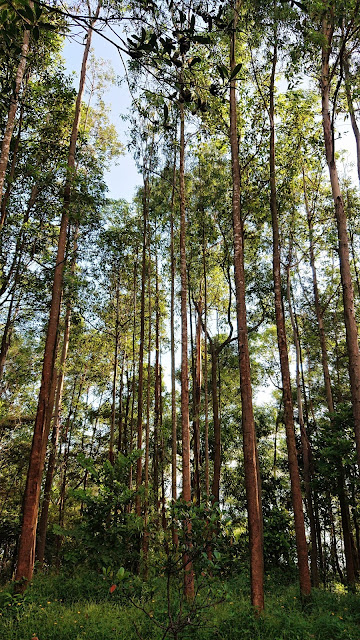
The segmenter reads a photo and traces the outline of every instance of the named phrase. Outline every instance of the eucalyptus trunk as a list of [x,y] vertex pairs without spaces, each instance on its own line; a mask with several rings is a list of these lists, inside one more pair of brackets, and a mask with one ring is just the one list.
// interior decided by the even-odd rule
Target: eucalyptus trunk
[[340,186],[335,156],[333,123],[331,118],[330,101],[331,76],[330,71],[330,59],[333,34],[333,27],[325,16],[322,23],[322,33],[324,41],[322,48],[321,84],[322,112],[322,119],[325,149],[334,203],[338,237],[338,247],[343,298],[344,314],[351,396],[354,421],[354,427],[358,466],[360,470],[360,354],[358,340],[358,334],[354,303],[354,296],[349,253],[349,241],[347,227],[347,222],[343,198]]
[[55,362],[56,348],[65,261],[65,255],[71,196],[72,179],[75,167],[75,154],[79,128],[82,96],[84,91],[88,56],[91,44],[92,30],[100,11],[100,3],[87,33],[74,116],[67,163],[67,176],[64,193],[64,202],[61,221],[52,291],[52,297],[45,346],[41,383],[27,478],[23,502],[22,522],[15,579],[18,583],[17,590],[23,593],[32,577],[35,558],[36,532],[40,492],[50,425],[46,421],[46,417],[49,411],[50,397],[52,379]]
[[[244,265],[244,233],[241,206],[241,174],[239,158],[237,127],[237,115],[236,82],[234,77],[230,82],[230,137],[233,191],[232,192],[232,201],[236,302],[241,396],[242,410],[243,447],[244,457],[245,479],[247,502],[250,552],[251,588],[251,603],[259,612],[264,609],[264,599],[263,534],[260,477],[257,452],[256,434],[253,410],[250,360],[248,342],[247,317],[245,296],[246,292]],[[230,53],[230,70],[234,71],[236,64],[236,31],[240,6],[239,0],[237,0],[234,9],[234,14]]]
[[270,85],[270,102],[269,106],[270,130],[270,203],[272,221],[273,241],[273,276],[275,303],[275,310],[277,333],[283,391],[284,414],[292,499],[294,515],[297,553],[299,573],[300,589],[303,599],[311,595],[311,582],[308,561],[308,556],[305,529],[302,496],[296,446],[291,385],[284,311],[282,295],[280,245],[277,202],[276,181],[275,146],[275,116],[274,97],[275,77],[277,58],[276,33],[275,38]]

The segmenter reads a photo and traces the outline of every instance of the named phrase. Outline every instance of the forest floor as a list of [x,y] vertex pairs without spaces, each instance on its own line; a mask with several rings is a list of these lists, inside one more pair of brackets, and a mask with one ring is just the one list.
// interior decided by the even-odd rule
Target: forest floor
[[165,578],[160,577],[144,586],[140,582],[117,588],[110,594],[109,585],[100,574],[83,574],[75,576],[57,575],[37,576],[23,597],[11,595],[11,589],[4,587],[0,592],[0,640],[140,640],[158,640],[166,638],[214,640],[360,640],[360,594],[346,593],[341,585],[332,585],[332,591],[314,590],[311,602],[304,607],[301,603],[297,585],[293,583],[281,584],[274,573],[266,577],[266,612],[258,618],[254,615],[249,604],[248,578],[244,573],[229,580],[225,584],[216,580],[209,590],[205,583],[201,588],[192,612],[186,612],[186,605],[178,595],[170,597],[170,606],[176,614],[183,606],[183,613],[179,625],[184,621],[185,626],[176,637],[170,632],[165,636],[163,627],[168,625],[168,603]]

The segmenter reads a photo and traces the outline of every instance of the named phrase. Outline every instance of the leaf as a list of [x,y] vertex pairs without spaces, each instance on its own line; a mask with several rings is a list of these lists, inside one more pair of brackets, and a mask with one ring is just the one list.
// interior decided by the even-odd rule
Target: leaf
[[33,36],[35,41],[37,42],[39,39],[40,35],[40,31],[38,26],[35,26],[33,29]]
[[232,80],[239,72],[242,67],[242,63],[240,63],[236,65],[232,72],[230,76],[230,80]]
[[112,584],[109,589],[109,592],[112,594],[115,590],[117,587],[117,585],[113,584]]
[[165,123],[168,119],[168,113],[169,115],[168,107],[165,103],[164,105],[164,121]]
[[21,15],[31,23],[35,22],[35,15],[29,5],[24,5],[24,8],[19,9],[18,12]]
[[227,67],[224,65],[219,65],[218,64],[217,69],[222,79],[224,80],[224,79],[229,77],[229,73]]
[[121,567],[118,571],[116,575],[116,577],[120,582],[125,576],[125,571],[124,567]]
[[201,62],[201,58],[198,56],[196,56],[190,60],[189,64],[189,68],[190,68],[196,64],[200,62]]

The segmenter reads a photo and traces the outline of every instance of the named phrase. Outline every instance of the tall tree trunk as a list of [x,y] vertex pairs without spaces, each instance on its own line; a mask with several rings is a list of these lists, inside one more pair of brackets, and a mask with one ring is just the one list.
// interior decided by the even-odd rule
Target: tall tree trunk
[[[17,70],[15,79],[14,90],[10,100],[10,104],[1,147],[0,162],[0,208],[1,208],[5,178],[8,163],[11,141],[15,123],[15,119],[20,91],[25,71],[28,52],[29,48],[30,34],[30,30],[24,30],[20,61]],[[1,216],[0,232],[5,220],[5,217]],[[34,3],[30,2],[30,6],[32,7]]]
[[115,441],[116,412],[117,396],[118,359],[119,345],[119,308],[120,286],[118,273],[116,276],[117,280],[116,285],[116,308],[115,331],[115,340],[114,359],[113,374],[112,397],[112,406],[110,430],[109,449],[109,461],[113,466],[115,459],[114,451]]
[[214,463],[213,472],[212,495],[215,503],[220,503],[220,482],[221,460],[221,429],[219,415],[218,388],[218,381],[217,377],[218,369],[218,353],[216,348],[212,341],[210,341],[211,365],[211,381],[212,403],[213,419],[214,441]]
[[149,538],[148,518],[149,500],[149,469],[150,447],[150,415],[151,393],[151,354],[152,334],[151,330],[152,322],[152,302],[151,279],[151,261],[150,234],[148,234],[148,316],[148,350],[147,373],[147,388],[146,411],[145,459],[144,470],[145,499],[144,502],[144,524],[143,547],[143,554],[144,578],[147,579],[148,575],[148,560]]
[[322,32],[324,43],[322,49],[321,88],[322,108],[322,118],[326,156],[329,172],[333,198],[334,202],[339,244],[338,246],[343,297],[347,349],[348,355],[350,384],[358,465],[360,470],[360,354],[358,340],[358,334],[354,304],[354,297],[349,254],[349,244],[345,208],[340,186],[335,158],[334,135],[330,111],[330,85],[331,81],[329,59],[330,59],[333,28],[325,17],[322,23]]
[[[244,250],[244,236],[241,206],[241,191],[239,153],[238,146],[237,121],[236,84],[234,77],[230,83],[230,135],[233,191],[232,198],[236,300],[238,335],[240,379],[242,412],[243,445],[249,533],[251,581],[251,603],[260,612],[264,607],[263,571],[263,533],[261,499],[260,475],[258,463],[256,435],[252,401],[252,392],[245,295]],[[232,72],[236,65],[236,31],[240,1],[236,0],[234,11],[233,25],[230,54],[230,68]]]
[[124,369],[126,357],[126,352],[124,351],[123,353],[121,366],[120,379],[119,395],[118,402],[118,434],[117,451],[122,453],[123,449],[122,447],[123,425],[123,402],[124,380]]
[[[131,457],[133,450],[134,421],[135,390],[135,374],[136,370],[135,363],[135,353],[136,331],[137,305],[137,265],[138,253],[136,253],[136,259],[134,265],[133,294],[133,322],[132,345],[132,383],[131,400],[130,423],[129,453]],[[133,468],[132,463],[129,472],[129,487],[132,491]],[[129,503],[129,510],[131,509],[131,505]]]
[[[36,556],[40,568],[42,568],[44,559],[49,508],[50,502],[52,485],[55,468],[61,418],[62,402],[66,363],[68,351],[70,334],[72,303],[69,298],[66,305],[63,341],[59,365],[57,379],[56,392],[50,450],[45,482],[44,493],[39,523],[37,533]],[[74,234],[72,259],[71,262],[71,272],[73,276],[75,272],[78,232],[78,224]]]
[[40,491],[49,432],[46,426],[46,417],[49,407],[51,384],[55,361],[55,351],[61,300],[67,234],[71,193],[72,178],[75,166],[75,154],[80,120],[81,102],[85,84],[87,62],[92,36],[92,28],[99,14],[100,8],[99,3],[94,17],[88,30],[82,63],[79,87],[70,142],[67,166],[68,170],[64,194],[64,203],[61,221],[55,270],[53,283],[50,313],[45,345],[42,375],[39,398],[25,491],[23,502],[22,522],[15,579],[18,583],[17,590],[23,592],[32,576],[34,567],[36,535]]
[[272,221],[273,239],[273,273],[277,334],[283,390],[284,416],[292,497],[294,516],[300,587],[302,597],[308,597],[311,593],[311,583],[308,562],[308,558],[300,480],[297,456],[294,425],[292,396],[284,312],[281,285],[280,241],[279,234],[276,187],[275,143],[275,119],[274,96],[275,77],[277,57],[276,33],[275,38],[270,86],[270,103],[269,107],[270,127],[270,205]]
[[194,391],[194,418],[193,422],[194,440],[194,459],[195,463],[194,476],[194,485],[198,504],[200,504],[201,495],[200,480],[200,414],[201,396],[202,374],[201,341],[201,324],[202,302],[199,301],[197,312],[195,351],[195,368]]
[[[190,504],[191,500],[190,444],[189,409],[188,355],[187,298],[187,275],[186,252],[186,215],[185,192],[185,127],[184,106],[183,102],[180,102],[180,165],[179,176],[180,198],[180,268],[181,290],[181,413],[182,435],[182,497],[185,503]],[[185,553],[183,558],[184,566],[184,589],[186,598],[192,600],[195,594],[194,589],[194,574],[191,560],[188,553]],[[190,533],[191,527],[191,522],[187,521],[185,525]]]
[[310,459],[311,452],[309,439],[306,429],[303,413],[301,387],[300,364],[301,357],[298,330],[292,303],[290,272],[291,264],[291,252],[290,250],[287,268],[287,296],[296,354],[296,381],[297,395],[298,415],[300,430],[302,448],[303,466],[303,474],[307,509],[310,525],[310,530],[311,548],[310,552],[311,566],[311,573],[312,583],[315,588],[319,587],[319,579],[317,561],[317,545],[316,532],[311,484]]
[[159,457],[160,439],[159,435],[160,425],[160,413],[161,409],[160,405],[161,397],[161,383],[160,360],[160,317],[159,294],[159,285],[158,262],[157,250],[156,249],[155,266],[155,362],[154,383],[155,387],[154,426],[154,430],[153,434],[154,438],[153,469],[154,506],[156,514],[158,513],[159,509]]
[[203,228],[203,265],[204,287],[204,402],[205,424],[204,442],[205,452],[205,487],[207,502],[209,499],[210,494],[209,471],[209,425],[208,402],[208,374],[207,363],[208,365],[207,356],[207,284],[206,261],[205,231]]
[[[177,496],[177,419],[176,396],[176,389],[175,385],[176,381],[175,362],[175,260],[174,237],[174,221],[175,199],[176,177],[176,150],[174,147],[174,154],[171,201],[170,224],[170,232],[171,284],[170,317],[170,333],[171,355],[171,404],[172,426],[172,441],[171,464],[172,481],[171,482],[171,490],[172,500],[176,502]],[[178,545],[178,535],[174,526],[172,529],[172,537],[174,545]]]
[[8,352],[11,344],[11,339],[15,321],[18,313],[19,312],[21,297],[19,297],[13,314],[13,309],[15,302],[15,298],[17,291],[16,282],[15,282],[10,302],[6,321],[2,337],[0,351],[0,382],[1,382],[7,357]]
[[[142,445],[143,419],[143,383],[144,361],[145,322],[145,299],[146,277],[146,260],[147,238],[148,201],[149,188],[147,175],[144,173],[143,202],[143,235],[142,258],[141,291],[140,327],[139,361],[138,384],[138,401],[137,424],[137,449],[141,451]],[[140,456],[137,460],[136,481],[136,490],[139,491],[141,485],[142,475],[142,460]],[[136,514],[141,517],[141,501],[140,496],[137,492],[136,501]],[[144,167],[144,172],[147,171]]]
[[18,128],[16,139],[15,141],[12,159],[9,175],[8,183],[2,199],[0,199],[1,203],[0,210],[1,215],[0,220],[0,231],[5,223],[7,215],[7,206],[10,196],[15,176],[15,172],[18,152],[20,143],[22,128],[24,105],[22,103],[20,110]]
[[355,139],[356,144],[357,158],[357,168],[359,181],[360,183],[360,133],[355,114],[355,111],[353,101],[351,82],[350,67],[350,57],[349,53],[345,49],[343,60],[343,67],[345,75],[345,89],[349,114]]

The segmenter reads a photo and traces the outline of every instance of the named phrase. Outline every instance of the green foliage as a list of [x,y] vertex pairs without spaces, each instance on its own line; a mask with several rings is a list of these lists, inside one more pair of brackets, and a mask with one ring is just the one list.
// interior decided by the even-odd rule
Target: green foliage
[[[9,591],[0,591],[0,632],[6,640],[24,640],[35,635],[41,640],[77,640],[84,637],[90,640],[125,640],[134,640],[140,636],[145,640],[161,640],[164,632],[153,622],[166,620],[167,601],[166,580],[159,578],[143,586],[143,591],[134,596],[128,586],[127,596],[120,601],[114,599],[117,593],[110,594],[108,581],[104,581],[100,573],[78,573],[71,576],[64,574],[35,577],[25,597],[13,597]],[[215,583],[213,589],[221,591],[226,586],[225,599],[217,604],[214,598],[211,606],[202,610],[199,602],[200,625],[186,627],[178,636],[178,640],[192,639],[197,640],[255,640],[344,640],[358,640],[359,610],[359,596],[354,594],[342,594],[335,589],[332,593],[319,590],[314,592],[311,607],[306,610],[302,609],[297,587],[277,571],[266,576],[266,612],[257,618],[251,610],[248,600],[248,577],[245,573],[225,582]],[[174,590],[174,603],[179,604]]]

